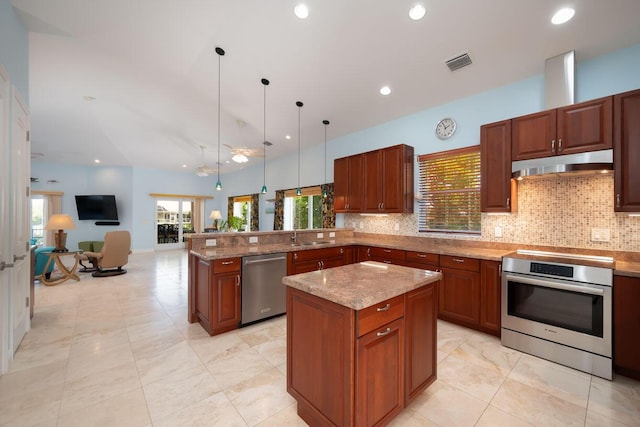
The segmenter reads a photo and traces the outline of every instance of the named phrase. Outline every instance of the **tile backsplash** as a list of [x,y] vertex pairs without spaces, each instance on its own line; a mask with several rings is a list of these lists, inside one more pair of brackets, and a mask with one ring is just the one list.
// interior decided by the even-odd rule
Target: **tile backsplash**
[[[393,214],[386,216],[364,216],[357,214],[345,214],[344,227],[352,227],[359,232],[431,237],[459,238],[490,242],[511,243],[532,245],[607,250],[640,252],[640,217],[630,217],[626,214],[614,212],[613,207],[614,200],[613,175],[601,175],[566,177],[551,177],[544,179],[522,181],[518,183],[518,212],[505,215],[494,215],[482,214],[482,236],[457,235],[434,233],[418,233],[418,214]],[[609,241],[592,241],[592,229],[603,230],[600,234],[609,232]]]

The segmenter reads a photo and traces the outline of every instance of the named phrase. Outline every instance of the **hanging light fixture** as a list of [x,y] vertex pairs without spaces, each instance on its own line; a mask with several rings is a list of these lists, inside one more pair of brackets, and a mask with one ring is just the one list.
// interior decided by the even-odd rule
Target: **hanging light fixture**
[[327,180],[326,175],[326,169],[327,147],[327,126],[331,123],[327,120],[323,120],[322,122],[324,126],[324,134],[325,132],[324,139],[324,181],[325,185],[323,190],[322,193],[322,197],[327,199],[328,195],[326,188],[326,184]]
[[298,184],[296,192],[297,197],[298,195],[299,197],[302,193],[300,186],[300,149],[301,145],[300,140],[300,124],[301,108],[303,107],[303,103],[301,101],[297,101],[295,106],[299,107],[298,110]]
[[261,194],[267,194],[266,179],[266,147],[272,145],[266,139],[266,87],[270,84],[269,80],[262,78],[261,82],[263,85],[263,103],[264,101],[263,110],[263,185],[261,189]]
[[221,68],[221,56],[225,55],[225,51],[221,47],[216,47],[215,51],[219,56],[218,79],[218,101],[217,122],[218,120],[217,139],[218,150],[217,161],[217,181],[215,186],[216,190],[221,191],[222,187],[220,179],[220,124],[220,89],[221,85],[220,84],[221,76],[220,72]]

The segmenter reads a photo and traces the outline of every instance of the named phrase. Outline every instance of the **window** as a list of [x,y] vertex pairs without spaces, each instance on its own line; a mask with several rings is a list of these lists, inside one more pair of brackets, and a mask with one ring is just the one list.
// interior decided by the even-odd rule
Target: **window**
[[480,153],[479,146],[419,156],[419,183],[421,198],[419,202],[419,232],[455,232],[479,234],[481,230],[480,195]]
[[284,230],[303,229],[319,229],[323,228],[322,213],[322,192],[320,186],[302,188],[302,196],[296,196],[296,190],[289,190],[285,192],[284,209]]
[[46,213],[45,200],[42,195],[33,195],[31,199],[31,234],[32,244],[44,245],[44,230]]
[[242,229],[245,231],[251,231],[251,195],[246,196],[237,196],[233,198],[233,216],[237,217],[242,218]]

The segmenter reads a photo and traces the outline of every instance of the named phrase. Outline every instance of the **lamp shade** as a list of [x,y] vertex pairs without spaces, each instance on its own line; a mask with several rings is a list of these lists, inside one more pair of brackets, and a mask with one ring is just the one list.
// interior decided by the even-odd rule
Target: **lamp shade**
[[73,219],[67,214],[53,214],[49,219],[45,227],[46,230],[62,230],[75,229],[75,225]]
[[220,219],[222,218],[221,211],[219,210],[212,210],[210,215],[210,219],[214,219],[215,220]]

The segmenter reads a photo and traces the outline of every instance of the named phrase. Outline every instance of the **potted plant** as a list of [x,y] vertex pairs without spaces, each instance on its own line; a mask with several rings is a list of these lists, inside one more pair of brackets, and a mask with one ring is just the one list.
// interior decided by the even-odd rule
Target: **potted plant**
[[242,229],[243,223],[243,218],[235,216],[233,216],[229,218],[228,222],[228,226],[230,231],[237,231]]

